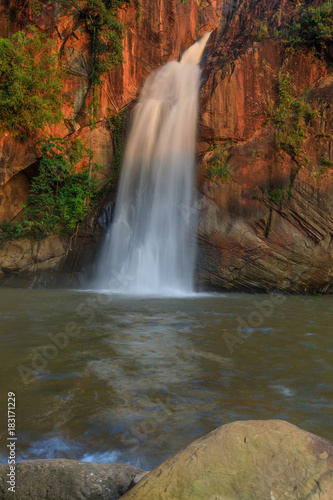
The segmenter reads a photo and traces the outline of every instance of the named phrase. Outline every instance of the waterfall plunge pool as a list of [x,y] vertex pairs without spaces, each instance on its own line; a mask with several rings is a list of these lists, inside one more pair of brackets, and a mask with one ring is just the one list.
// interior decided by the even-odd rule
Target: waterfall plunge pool
[[[0,289],[1,314],[0,361],[2,398],[1,429],[7,429],[4,403],[10,390],[16,394],[17,446],[18,459],[63,457],[83,460],[131,463],[149,470],[196,438],[225,423],[241,419],[284,419],[333,441],[333,379],[332,296],[290,296],[283,298],[266,295],[228,294],[195,295],[191,297],[155,298],[106,295],[90,292],[51,290]],[[6,462],[5,430],[1,444],[1,463]]]

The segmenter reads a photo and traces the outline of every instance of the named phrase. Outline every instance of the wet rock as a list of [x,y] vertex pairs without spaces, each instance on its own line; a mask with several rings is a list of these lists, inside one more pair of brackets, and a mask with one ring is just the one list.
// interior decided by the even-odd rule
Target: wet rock
[[57,459],[47,459],[22,462],[16,465],[16,489],[15,494],[8,492],[6,481],[7,481],[8,465],[0,465],[0,498],[22,500],[28,498],[35,500],[61,500],[117,500],[127,491],[132,480],[136,475],[144,473],[141,469],[129,465],[81,462],[73,460]]
[[94,231],[80,233],[74,237],[52,235],[42,240],[34,241],[24,239],[3,243],[0,254],[0,285],[8,284],[12,287],[16,282],[17,286],[73,286],[78,287],[79,273],[84,270],[88,271],[93,266],[101,241],[101,232]]
[[25,269],[34,263],[33,255],[34,251],[34,247],[31,241],[27,239],[24,239],[16,241],[11,241],[4,244],[1,250],[0,259],[0,271],[7,273],[17,272]]
[[124,500],[173,500],[177,499],[206,500],[286,500],[331,500],[333,496],[333,444],[319,437],[302,430],[288,422],[277,420],[269,421],[250,421],[236,422],[225,425],[197,440],[169,459],[143,478],[140,482],[123,497]]
[[98,223],[101,227],[104,233],[106,233],[111,223],[113,212],[114,206],[114,202],[110,201],[103,209],[100,215],[97,220]]

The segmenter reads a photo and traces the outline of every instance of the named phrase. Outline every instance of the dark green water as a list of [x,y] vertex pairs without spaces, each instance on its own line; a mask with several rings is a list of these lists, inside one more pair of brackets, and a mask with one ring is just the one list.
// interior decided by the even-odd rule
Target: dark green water
[[127,462],[150,469],[194,439],[225,423],[240,419],[284,419],[333,441],[333,375],[332,296],[286,297],[232,294],[176,298],[117,297],[77,291],[0,289],[1,327],[0,346],[1,406],[1,463],[6,461],[7,416],[6,401],[8,391],[16,392],[18,444],[18,459],[60,457],[99,461]]

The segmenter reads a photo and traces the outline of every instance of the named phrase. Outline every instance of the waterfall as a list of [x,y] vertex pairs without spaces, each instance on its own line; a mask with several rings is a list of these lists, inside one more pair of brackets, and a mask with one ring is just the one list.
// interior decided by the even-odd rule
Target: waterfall
[[200,70],[199,65],[209,32],[186,51],[179,62],[175,61],[168,63],[149,76],[145,83],[133,114],[133,121],[124,156],[116,203],[114,220],[106,237],[97,274],[96,288],[115,292],[135,294],[173,295],[180,293],[191,293],[193,289],[193,276],[195,260],[196,236],[194,173]]

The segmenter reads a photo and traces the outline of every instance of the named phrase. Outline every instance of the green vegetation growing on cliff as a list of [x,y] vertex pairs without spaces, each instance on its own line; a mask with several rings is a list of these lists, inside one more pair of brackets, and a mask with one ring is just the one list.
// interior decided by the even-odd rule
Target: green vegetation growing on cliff
[[17,33],[10,39],[0,39],[0,127],[22,140],[34,134],[46,125],[58,122],[62,118],[61,107],[62,73],[58,63],[57,56],[54,52],[54,42],[43,33],[39,33],[36,28],[31,28],[28,35],[22,32]]
[[283,201],[289,199],[291,195],[291,187],[285,188],[287,187],[279,189],[275,189],[270,192],[268,196],[268,199],[272,201],[278,205],[281,205]]
[[89,162],[92,153],[78,140],[72,143],[62,139],[52,138],[42,143],[42,156],[39,168],[39,174],[33,181],[26,206],[26,212],[27,218],[30,223],[30,232],[32,236],[43,237],[52,232],[73,232],[79,222],[83,220],[88,211],[88,200],[95,190],[95,182],[89,178]]
[[[29,26],[27,32],[18,32],[10,39],[0,39],[0,105],[1,127],[22,140],[34,135],[48,124],[58,123],[62,117],[61,109],[62,73],[58,56],[55,52],[55,42],[45,33],[40,33],[37,28]],[[92,50],[92,59],[91,72],[89,76],[91,89],[91,125],[95,124],[97,116],[98,104],[98,97],[97,88],[101,81],[101,77],[104,73],[120,66],[123,61],[123,48],[122,43],[125,32],[125,26],[118,18],[118,9],[126,4],[130,4],[130,0],[60,0],[59,3],[64,13],[71,16],[73,20],[73,26],[71,32],[64,39],[60,55],[69,37],[78,29],[83,29],[89,34]],[[37,15],[41,12],[41,2],[34,0],[28,8]],[[25,12],[28,7],[25,2],[22,8]],[[138,1],[138,13],[141,5]]]
[[0,226],[3,238],[10,239],[22,237],[42,238],[53,232],[65,233],[74,233],[78,223],[84,219],[88,212],[90,198],[94,193],[96,188],[94,180],[89,179],[89,162],[91,158],[91,152],[78,140],[72,143],[63,139],[51,138],[41,144],[42,156],[40,162],[38,176],[33,179],[31,189],[25,206],[26,212],[26,220],[16,223],[5,223]]
[[287,153],[295,160],[299,160],[306,161],[304,150],[304,143],[310,124],[316,113],[315,111],[307,101],[305,96],[298,97],[293,82],[292,76],[288,73],[281,71],[278,78],[278,102],[276,107],[270,111],[270,117],[276,131],[275,137],[277,148],[283,150]]
[[317,179],[322,175],[324,175],[327,170],[332,169],[333,169],[333,161],[331,160],[330,159],[327,153],[325,153],[322,157],[316,171],[314,171],[314,178]]
[[113,115],[109,118],[109,122],[112,133],[113,140],[114,154],[112,162],[112,173],[110,181],[111,186],[115,187],[119,177],[122,158],[123,156],[125,145],[124,131],[127,117],[125,111],[125,107],[117,113]]
[[269,28],[268,23],[266,18],[265,20],[261,21],[260,19],[257,23],[257,40],[259,41],[263,41],[269,37]]
[[321,5],[314,7],[309,7],[302,12],[297,20],[295,20],[289,28],[287,38],[289,43],[292,47],[299,48],[305,47],[310,49],[314,48],[319,54],[327,44],[333,40],[333,4],[329,1]]
[[229,150],[233,143],[229,142],[224,145],[225,146],[219,145],[211,145],[210,151],[214,152],[214,158],[210,165],[210,177],[214,179],[214,178],[218,178],[223,184],[229,183],[231,179],[231,172],[229,167],[227,163],[227,158],[229,155]]
[[64,12],[73,17],[74,27],[73,32],[83,23],[84,27],[90,38],[92,49],[92,70],[90,76],[90,81],[92,92],[92,125],[94,125],[97,116],[98,102],[98,97],[96,92],[96,88],[100,83],[101,77],[104,73],[120,66],[123,61],[122,53],[123,49],[122,43],[125,32],[125,26],[118,18],[118,9],[125,4],[130,4],[130,0],[73,0],[69,2],[66,0],[59,0]]

